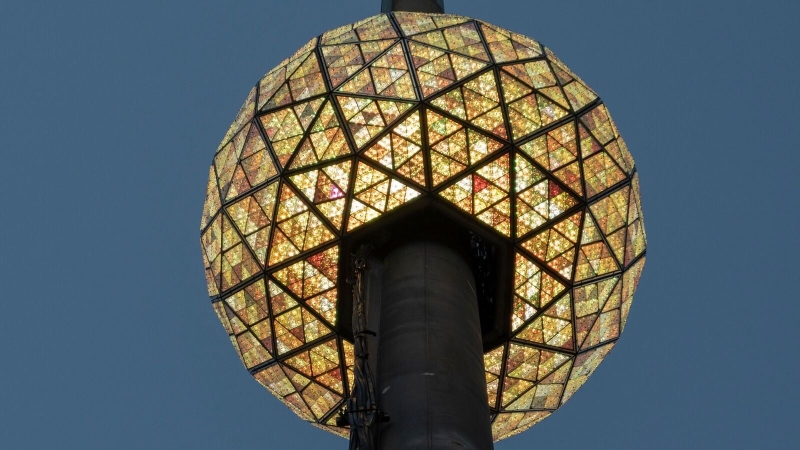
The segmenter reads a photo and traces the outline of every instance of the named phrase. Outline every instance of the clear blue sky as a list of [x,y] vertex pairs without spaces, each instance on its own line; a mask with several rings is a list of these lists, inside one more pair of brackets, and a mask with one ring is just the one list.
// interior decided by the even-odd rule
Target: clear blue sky
[[[246,374],[214,315],[205,291],[198,232],[208,166],[219,141],[254,81],[314,35],[378,12],[380,0],[42,2],[6,0],[0,4],[0,168],[2,310],[0,316],[0,448],[188,448],[345,449],[347,442],[301,422]],[[604,98],[630,147],[639,167],[649,245],[647,265],[625,333],[610,357],[566,406],[528,432],[498,444],[497,450],[541,448],[800,448],[797,347],[799,219],[798,140],[800,5],[797,1],[591,1],[447,0],[448,12],[477,17],[536,38],[550,47]]]

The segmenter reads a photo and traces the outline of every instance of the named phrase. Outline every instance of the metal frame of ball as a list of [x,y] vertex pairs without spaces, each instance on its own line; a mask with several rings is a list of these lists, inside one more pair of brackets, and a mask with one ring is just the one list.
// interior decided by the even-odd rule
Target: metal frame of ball
[[[353,299],[346,280],[352,273],[349,256],[362,244],[381,240],[386,243],[376,249],[375,255],[379,256],[399,244],[412,239],[431,238],[444,242],[468,256],[470,232],[480,237],[494,251],[492,280],[493,299],[481,299],[484,351],[489,351],[514,340],[511,323],[511,317],[514,292],[514,260],[516,252],[524,254],[542,270],[563,283],[566,288],[547,304],[553,304],[577,286],[595,283],[607,278],[619,277],[647,255],[645,250],[622,269],[577,283],[564,277],[517,244],[579,211],[588,211],[589,204],[631,185],[636,172],[635,166],[623,180],[590,199],[576,195],[578,204],[522,236],[515,238],[515,207],[511,213],[511,237],[503,236],[484,223],[460,210],[436,194],[495,159],[508,155],[512,157],[510,170],[511,186],[509,193],[512,204],[516,204],[516,191],[513,186],[513,162],[521,152],[517,147],[567,123],[579,120],[580,114],[602,104],[600,98],[519,140],[503,139],[469,124],[470,128],[504,142],[504,147],[436,187],[430,188],[432,177],[430,159],[426,156],[426,186],[415,185],[424,195],[350,232],[346,232],[349,208],[345,209],[341,230],[334,240],[297,255],[274,266],[267,266],[261,273],[212,298],[214,302],[222,300],[268,274],[274,273],[312,255],[338,245],[339,251],[337,322],[333,329],[336,334],[352,343],[351,315]],[[351,154],[294,170],[287,169],[276,163],[279,175],[255,187],[252,192],[278,180],[283,184],[287,175],[305,172],[349,159],[353,161],[350,174],[351,186],[347,194],[348,207],[354,194],[352,189],[357,163],[364,163],[383,173],[396,175],[376,162],[358,156],[393,129],[388,125],[384,130]],[[416,81],[406,37],[396,22],[391,20],[403,45],[409,71],[415,81],[416,105],[394,121],[395,125],[419,110],[424,154],[430,152],[427,140],[425,111],[430,101],[446,92],[460,87],[488,71],[483,69],[446,87],[434,95],[424,98]],[[264,111],[257,111],[251,120],[258,128],[274,162],[276,157],[264,130],[257,118],[269,111],[287,107],[321,97],[328,98],[333,104],[333,90],[317,43],[315,50],[326,86],[325,93]],[[250,369],[253,374],[266,367],[288,358],[318,342],[314,341]],[[524,345],[565,353],[574,357],[595,347],[578,351],[523,341]],[[335,107],[337,117],[344,131],[351,151],[357,148],[346,126],[347,122],[339,109]],[[509,125],[508,106],[503,98],[502,85],[498,82],[505,125]],[[232,204],[250,193],[246,192],[227,202],[222,200],[220,209],[216,214],[226,214],[224,206]],[[495,79],[499,81],[499,64],[492,59],[487,69],[494,72]],[[498,390],[497,403],[490,409],[492,416],[503,411]],[[509,61],[501,65],[516,64],[547,58],[544,53],[538,58]],[[522,156],[544,173],[551,172],[526,156]],[[547,309],[544,305],[526,324],[532,322]],[[454,116],[446,117],[464,125],[470,123]],[[617,337],[597,346],[603,346],[616,341]],[[577,243],[573,266],[579,255]],[[320,423],[336,412],[334,408]],[[574,337],[575,317],[573,312],[572,324]],[[549,177],[551,181],[560,182],[554,177]],[[330,335],[317,341],[329,340]],[[362,96],[374,99],[380,96]],[[436,113],[443,112],[434,106]]]

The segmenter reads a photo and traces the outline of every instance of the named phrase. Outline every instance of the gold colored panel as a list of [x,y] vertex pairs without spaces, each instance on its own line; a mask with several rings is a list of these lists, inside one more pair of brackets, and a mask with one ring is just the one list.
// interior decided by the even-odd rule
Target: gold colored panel
[[420,192],[396,178],[391,177],[360,161],[356,173],[356,180],[354,192],[355,198],[352,202],[348,227],[348,232],[419,196]]
[[522,246],[559,273],[567,279],[571,279],[575,254],[575,247],[578,237],[578,231],[580,227],[582,212],[578,212],[548,229],[541,232],[530,239],[522,243]]
[[308,299],[332,288],[336,287],[339,255],[337,246],[313,255],[276,272],[272,275],[297,296],[304,299]]
[[322,104],[323,99],[318,99],[303,103],[292,107],[286,108],[264,115],[259,118],[266,134],[282,167],[286,165],[308,127]]
[[524,412],[502,413],[497,416],[492,424],[492,434],[495,442],[515,435],[523,432],[545,419],[553,412],[551,411],[534,411],[530,412]]
[[297,386],[303,386],[303,381],[307,384],[309,380],[294,372],[291,372],[293,376],[290,380],[279,364],[274,364],[254,374],[255,379],[277,397],[302,419],[308,421],[313,420],[312,412],[297,392]]
[[364,156],[421,185],[425,186],[425,179],[424,160],[422,152],[420,113],[416,111],[410,115],[402,122],[394,127],[391,133],[386,135],[365,151]]
[[248,122],[254,117],[255,111],[255,105],[256,87],[253,87],[250,91],[246,99],[233,122],[226,133],[220,145],[220,148],[236,133],[240,131],[245,125]]
[[616,343],[611,343],[578,355],[576,359],[562,399],[562,405],[570,399],[577,389],[581,387],[613,348]]
[[523,59],[534,58],[542,55],[541,47],[539,43],[525,36],[482,22],[480,22],[481,29],[495,61],[499,63]]
[[355,43],[350,43],[325,46],[321,48],[324,62],[332,86],[336,87],[371,62],[379,55],[397,41],[393,40],[380,40]]
[[554,347],[559,347],[567,349],[574,349],[574,345],[572,337],[573,330],[571,321],[572,317],[571,297],[567,295],[550,306],[538,317],[520,331],[516,337],[533,343],[545,344]]
[[410,12],[406,12],[396,11],[394,15],[404,34],[409,36],[423,32],[430,31],[438,28],[442,28],[466,22],[470,20],[469,18],[450,14],[433,14]]

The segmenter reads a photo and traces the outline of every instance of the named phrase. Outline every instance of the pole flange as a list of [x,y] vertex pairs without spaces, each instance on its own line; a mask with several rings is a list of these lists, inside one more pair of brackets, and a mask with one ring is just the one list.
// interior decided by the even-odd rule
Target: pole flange
[[382,0],[381,13],[387,13],[397,11],[432,13],[444,13],[444,0]]

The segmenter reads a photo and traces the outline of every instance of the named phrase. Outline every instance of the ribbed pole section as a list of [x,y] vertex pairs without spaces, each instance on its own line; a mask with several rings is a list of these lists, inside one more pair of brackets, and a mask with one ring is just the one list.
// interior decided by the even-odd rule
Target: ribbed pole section
[[489,450],[493,448],[488,407],[478,306],[472,272],[463,257],[449,248],[431,242],[414,242],[393,250],[384,260],[382,281],[377,381],[379,401],[382,412],[390,416],[390,421],[381,425],[379,438],[381,450],[459,449],[466,450]]
[[444,0],[383,0],[382,5],[381,12],[386,13],[394,11],[423,12],[424,13],[444,13]]

